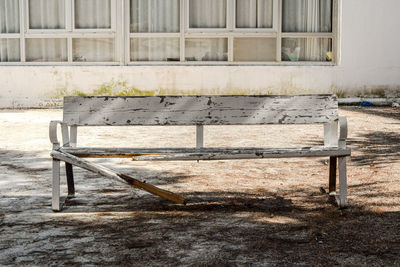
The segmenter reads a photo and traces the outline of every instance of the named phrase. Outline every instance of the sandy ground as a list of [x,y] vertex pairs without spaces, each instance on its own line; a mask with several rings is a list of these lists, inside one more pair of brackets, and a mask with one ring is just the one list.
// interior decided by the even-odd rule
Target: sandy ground
[[[339,112],[349,119],[349,145],[353,151],[348,163],[349,208],[341,211],[330,203],[326,194],[321,192],[320,187],[327,188],[328,178],[328,166],[325,158],[192,162],[133,162],[127,159],[93,160],[148,182],[181,194],[190,200],[186,206],[177,205],[144,192],[79,169],[75,169],[77,197],[69,201],[63,212],[55,213],[51,211],[51,162],[49,156],[48,121],[62,118],[61,110],[0,111],[0,266],[31,265],[100,265],[104,266],[127,265],[132,266],[179,265],[212,266],[239,265],[306,266],[313,265],[400,266],[400,110],[391,108],[371,108],[343,107]],[[228,127],[205,127],[205,142],[207,146],[304,146],[322,143],[322,126],[226,126]],[[78,144],[82,146],[187,147],[195,145],[195,127],[105,127],[105,128],[79,128]],[[67,189],[63,175],[63,193]]]

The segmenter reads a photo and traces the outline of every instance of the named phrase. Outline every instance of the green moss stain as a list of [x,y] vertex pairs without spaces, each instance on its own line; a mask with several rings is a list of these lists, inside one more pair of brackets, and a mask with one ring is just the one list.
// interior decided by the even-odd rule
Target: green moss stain
[[[163,88],[148,90],[144,90],[128,85],[128,81],[120,81],[112,79],[111,81],[102,84],[91,91],[69,90],[66,88],[59,88],[51,98],[61,98],[67,96],[140,96],[185,95],[260,95],[287,94],[311,94],[316,92],[314,90],[295,87],[291,79],[281,88],[270,88],[272,87],[249,89],[251,88],[216,88],[189,90],[182,90],[171,88],[167,89]],[[335,94],[340,98],[351,97],[355,96],[360,97],[378,97],[382,98],[389,97],[400,97],[400,87],[377,86],[368,88],[366,87],[350,88],[341,88],[334,84],[332,84],[327,92]]]
[[65,88],[61,88],[57,90],[56,94],[51,97],[56,98],[60,98],[68,96],[146,96],[169,95],[237,95],[260,94],[265,94],[270,95],[274,94],[269,90],[265,89],[246,89],[238,88],[234,89],[230,88],[224,89],[207,89],[189,90],[169,89],[161,88],[153,90],[143,90],[130,86],[128,86],[127,81],[118,81],[112,80],[109,82],[104,83],[96,89],[95,89],[90,92],[84,92],[76,90],[71,91]]

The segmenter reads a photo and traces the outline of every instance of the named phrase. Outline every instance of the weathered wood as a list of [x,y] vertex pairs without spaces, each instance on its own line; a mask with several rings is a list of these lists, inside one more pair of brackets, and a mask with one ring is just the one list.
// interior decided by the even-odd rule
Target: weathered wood
[[53,159],[52,162],[52,210],[57,211],[59,211],[61,209],[60,198],[60,161],[56,159]]
[[340,208],[345,208],[347,205],[347,178],[346,161],[346,157],[340,157],[338,158],[339,166],[339,195],[337,199],[338,200],[338,204]]
[[204,144],[204,126],[202,125],[197,125],[196,128],[196,148],[201,149],[199,148],[203,148]]
[[178,195],[163,189],[158,188],[152,185],[145,183],[126,175],[112,170],[103,166],[93,163],[87,161],[70,154],[63,151],[52,150],[51,155],[54,159],[63,161],[73,165],[93,172],[108,178],[116,180],[130,185],[144,190],[148,192],[159,196],[179,204],[185,204],[185,199]]
[[71,127],[70,125],[70,146],[72,147],[76,147],[77,145],[77,126],[72,125]]
[[140,97],[64,97],[64,121],[69,125],[87,126],[120,125],[242,125],[265,124],[295,124],[328,123],[338,119],[338,103],[335,95],[307,95],[281,96],[261,95],[259,96],[162,96]]
[[307,157],[322,157],[327,156],[348,154],[351,151],[331,150],[323,150],[313,151],[312,149],[306,148],[307,149],[302,149],[286,151],[281,149],[277,149],[273,151],[255,151],[246,153],[242,152],[238,153],[232,153],[228,151],[222,152],[208,152],[203,153],[199,152],[195,153],[172,153],[166,154],[152,155],[148,154],[138,155],[131,157],[136,161],[178,161],[201,160],[223,160],[246,159],[254,159],[277,158]]
[[335,120],[334,122],[328,123],[324,125],[324,146],[337,147],[338,145],[338,120]]
[[346,141],[348,133],[347,118],[345,117],[339,117],[340,131],[339,139],[338,143],[339,147],[344,148],[346,147]]
[[[185,96],[117,97],[64,97],[64,122],[56,121],[50,123],[50,139],[53,145],[53,184],[58,186],[58,192],[53,185],[53,209],[61,209],[60,203],[57,207],[55,199],[59,197],[59,160],[66,161],[67,177],[72,177],[72,164],[110,178],[129,184],[178,203],[183,204],[184,198],[170,192],[139,181],[131,177],[79,158],[90,157],[94,158],[113,157],[145,161],[180,160],[220,160],[307,157],[330,157],[329,194],[336,194],[336,180],[337,158],[339,158],[339,174],[340,194],[336,195],[337,200],[340,207],[346,207],[347,200],[346,156],[350,156],[351,151],[346,147],[347,129],[347,119],[338,116],[338,105],[336,96],[330,95],[264,96]],[[285,148],[248,148],[204,148],[203,125],[241,125],[274,124],[315,124],[324,123],[324,147]],[[105,126],[107,125],[115,126],[134,125],[146,126],[151,125],[196,125],[196,148],[76,148],[77,126]],[[61,148],[57,136],[57,124],[61,124],[63,140]],[[72,179],[68,179],[69,196],[74,191]],[[337,132],[340,124],[340,136]],[[71,128],[68,134],[68,124]]]
[[199,149],[191,148],[112,148],[71,148],[67,147],[60,150],[82,158],[103,158],[107,157],[112,158],[133,158],[136,160],[209,160],[236,159],[278,158],[301,157],[345,156],[349,156],[351,152],[350,149],[333,147],[324,147],[287,148],[250,148],[246,147],[242,148],[203,148]]

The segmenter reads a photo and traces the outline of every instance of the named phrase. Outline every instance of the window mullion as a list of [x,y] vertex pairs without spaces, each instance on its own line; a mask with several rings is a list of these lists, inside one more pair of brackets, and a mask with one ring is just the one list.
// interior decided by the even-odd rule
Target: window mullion
[[235,0],[228,0],[227,5],[227,29],[229,33],[228,38],[228,62],[232,62],[234,57],[233,56],[233,43],[234,39],[231,33],[232,33],[234,28],[235,8]]
[[68,62],[71,63],[73,62],[72,44],[72,37],[68,36],[70,37],[67,37],[67,48],[68,58]]
[[124,0],[124,9],[125,7],[124,14],[124,27],[125,27],[123,31],[124,37],[123,36],[124,46],[124,64],[128,64],[130,61],[130,40],[131,42],[130,33],[130,0]]
[[65,25],[67,33],[72,31],[72,0],[65,0]]
[[335,0],[333,1],[332,22],[332,36],[333,34],[332,41],[332,53],[333,55],[332,60],[335,65],[339,64],[340,62],[340,38],[339,40],[340,32],[340,26],[341,0]]
[[274,28],[275,26],[277,31],[276,44],[276,60],[277,62],[281,62],[282,60],[282,52],[281,54],[282,46],[282,9],[282,0],[275,0],[274,3],[275,4],[277,5],[276,8],[274,6],[274,11],[273,15],[276,20],[274,19],[276,26],[274,24]]
[[226,13],[227,15],[227,19],[226,26],[227,24],[227,29],[229,32],[233,30],[233,23],[234,13],[233,15],[234,9],[234,1],[236,0],[227,0],[227,9]]
[[188,0],[180,0],[180,62],[184,62],[185,60],[185,32],[187,26],[188,28],[188,10],[189,12],[188,5]]
[[111,11],[111,31],[116,32],[117,23],[116,19],[117,21],[116,10],[116,0],[111,0],[110,5],[111,3],[110,13]]
[[113,8],[115,9],[111,8],[112,15],[111,13],[112,19],[114,15],[114,19],[111,21],[115,20],[115,24],[114,43],[115,48],[114,51],[114,55],[115,61],[119,62],[121,66],[124,62],[124,57],[123,53],[124,49],[123,30],[124,19],[123,12],[123,7],[122,9],[123,3],[119,0],[117,2],[112,2],[112,4],[116,6]]
[[24,0],[19,0],[19,4],[20,24],[20,61],[22,62],[26,62],[25,45],[25,28],[26,30],[25,18],[24,14],[26,14],[25,7],[26,1]]

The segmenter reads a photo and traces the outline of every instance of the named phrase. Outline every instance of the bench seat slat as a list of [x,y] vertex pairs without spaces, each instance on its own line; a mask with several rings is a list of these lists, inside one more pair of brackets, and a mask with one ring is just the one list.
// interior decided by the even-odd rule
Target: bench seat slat
[[129,158],[133,158],[137,160],[147,161],[152,160],[211,160],[234,159],[276,158],[305,157],[344,156],[350,156],[350,149],[346,148],[330,147],[325,147],[319,146],[317,147],[287,148],[207,148],[195,149],[197,148],[63,148],[62,150],[73,155],[80,157],[86,157],[99,158],[106,157]]
[[328,123],[338,119],[338,103],[335,95],[309,95],[281,96],[262,95],[258,96],[161,96],[139,97],[64,97],[64,122],[69,125],[86,126],[96,126],[113,125],[117,126],[134,125],[239,125],[270,124],[297,124]]

